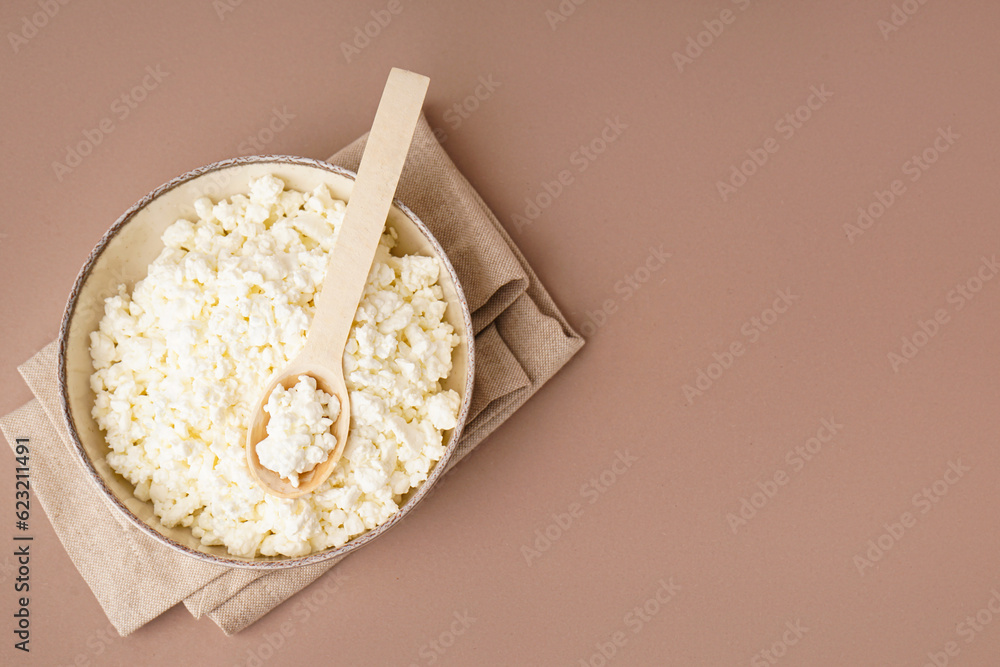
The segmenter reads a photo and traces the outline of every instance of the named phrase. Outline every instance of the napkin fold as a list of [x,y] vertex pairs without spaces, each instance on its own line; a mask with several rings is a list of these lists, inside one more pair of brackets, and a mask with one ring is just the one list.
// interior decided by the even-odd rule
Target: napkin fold
[[[18,368],[36,398],[0,419],[0,429],[13,449],[18,438],[26,438],[30,448],[32,489],[72,560],[118,632],[124,637],[181,601],[194,617],[209,616],[228,636],[246,628],[289,597],[327,573],[342,559],[266,573],[202,562],[159,544],[131,525],[91,482],[72,448],[60,405],[57,377],[57,343],[52,342]],[[396,193],[427,226],[441,244],[457,272],[472,312],[476,353],[475,384],[467,423],[448,466],[454,466],[555,374],[583,345],[499,222],[443,150],[425,119],[421,116]],[[366,134],[328,159],[331,163],[356,171],[367,139]],[[324,577],[328,593],[341,583],[336,572]]]

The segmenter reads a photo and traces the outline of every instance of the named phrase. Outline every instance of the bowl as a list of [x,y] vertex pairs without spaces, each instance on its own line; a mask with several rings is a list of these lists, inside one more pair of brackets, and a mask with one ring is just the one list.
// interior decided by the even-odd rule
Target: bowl
[[120,282],[130,290],[146,275],[148,266],[163,249],[162,232],[179,217],[197,220],[193,202],[204,195],[216,200],[249,190],[249,180],[270,174],[284,181],[288,188],[308,192],[323,182],[335,198],[350,200],[355,173],[319,160],[288,156],[249,156],[219,162],[187,172],[147,194],[124,213],[98,243],[78,275],[66,306],[59,336],[58,375],[62,406],[73,446],[85,470],[100,491],[130,523],[156,541],[192,557],[216,564],[264,570],[301,566],[339,557],[377,538],[411,512],[443,473],[458,441],[469,410],[474,368],[473,330],[468,305],[454,269],[439,243],[414,213],[396,200],[386,221],[399,235],[394,253],[435,256],[443,267],[439,279],[448,304],[445,316],[461,340],[453,351],[453,370],[442,386],[456,391],[462,399],[457,426],[444,434],[446,451],[421,485],[405,494],[399,510],[383,524],[356,537],[341,546],[298,557],[266,557],[244,558],[231,555],[224,546],[206,546],[193,536],[190,528],[164,526],[153,512],[152,503],[135,497],[133,485],[110,467],[105,458],[109,448],[104,434],[90,414],[96,397],[88,381],[93,371],[89,347],[89,334],[98,328],[105,298],[115,293]]

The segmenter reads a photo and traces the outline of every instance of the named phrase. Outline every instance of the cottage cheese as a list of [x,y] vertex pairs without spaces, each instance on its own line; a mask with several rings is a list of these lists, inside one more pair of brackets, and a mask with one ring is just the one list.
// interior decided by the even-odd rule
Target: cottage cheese
[[313,469],[317,464],[326,460],[337,445],[336,437],[331,433],[331,427],[338,419],[340,412],[340,402],[338,398],[319,389],[314,378],[303,374],[290,391],[279,384],[272,391],[263,409],[269,416],[266,428],[267,437],[256,444],[256,452],[261,465],[288,479],[295,488],[299,486],[299,474]]
[[[99,330],[91,333],[92,385],[96,398],[92,414],[108,438],[108,464],[135,485],[136,497],[149,501],[165,526],[188,526],[205,545],[225,545],[233,556],[299,556],[338,545],[387,521],[398,509],[403,495],[423,482],[445,450],[441,431],[455,427],[460,398],[440,385],[452,368],[451,354],[459,339],[444,317],[447,304],[438,281],[439,262],[433,257],[391,255],[397,237],[390,227],[382,237],[342,360],[351,404],[351,429],[345,448],[329,479],[299,499],[281,499],[266,493],[251,477],[243,447],[252,404],[273,372],[285,366],[303,347],[327,261],[346,206],[321,186],[310,192],[287,190],[279,179],[267,176],[250,183],[249,193],[215,203],[204,197],[195,202],[196,220],[178,220],[163,233],[164,249],[130,295],[123,284],[107,301]],[[276,466],[292,461],[290,476],[309,459],[312,444]],[[309,406],[298,416],[314,433],[316,409]]]

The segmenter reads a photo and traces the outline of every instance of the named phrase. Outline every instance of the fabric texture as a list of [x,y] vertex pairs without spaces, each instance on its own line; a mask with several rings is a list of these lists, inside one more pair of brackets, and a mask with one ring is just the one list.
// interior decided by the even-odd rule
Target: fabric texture
[[[114,626],[124,637],[181,601],[194,617],[208,616],[228,635],[239,632],[333,568],[341,559],[264,574],[202,562],[160,544],[132,526],[92,483],[73,450],[60,406],[57,374],[57,345],[54,341],[18,368],[36,398],[0,420],[0,429],[13,449],[18,438],[28,438],[32,465],[31,488],[55,529],[56,534]],[[448,467],[455,465],[516,410],[578,351],[585,341],[574,332],[498,221],[441,148],[425,119],[420,119],[396,195],[425,223],[444,248],[459,277],[472,311],[476,356],[475,382],[468,421]],[[367,134],[328,159],[332,163],[357,171]],[[327,583],[339,584],[335,573],[324,577]]]

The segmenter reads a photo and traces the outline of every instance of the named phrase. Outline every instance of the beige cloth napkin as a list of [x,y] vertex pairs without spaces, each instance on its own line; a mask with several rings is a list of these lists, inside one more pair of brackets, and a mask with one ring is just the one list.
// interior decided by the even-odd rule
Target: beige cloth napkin
[[[73,452],[59,404],[56,374],[56,343],[51,343],[18,369],[37,398],[0,419],[0,429],[13,448],[16,438],[28,438],[31,451],[31,484],[35,496],[45,510],[67,552],[114,625],[123,637],[182,601],[195,618],[207,615],[228,635],[239,632],[335,566],[339,560],[264,574],[202,562],[160,545],[130,525],[87,478]],[[583,346],[583,339],[573,331],[501,225],[441,148],[424,118],[420,120],[396,196],[408,204],[437,237],[457,271],[472,310],[475,333],[476,377],[469,419],[450,465],[457,463],[518,408]],[[330,158],[330,162],[356,171],[367,138],[363,136]],[[335,573],[326,577],[325,589],[330,592],[339,581]]]

